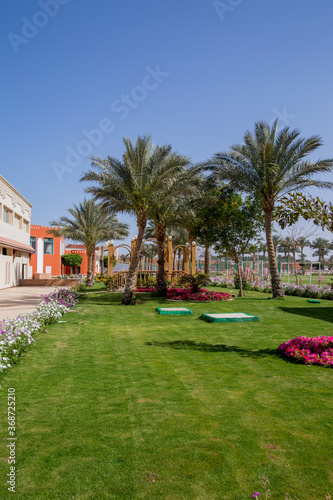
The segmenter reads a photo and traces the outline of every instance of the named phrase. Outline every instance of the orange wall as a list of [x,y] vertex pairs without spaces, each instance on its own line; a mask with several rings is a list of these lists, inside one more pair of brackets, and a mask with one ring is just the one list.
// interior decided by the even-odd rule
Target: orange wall
[[[83,259],[81,264],[80,267],[80,273],[86,276],[88,267],[86,249],[85,245],[77,245],[71,244],[66,247],[65,252],[67,254],[73,253],[81,255]],[[65,266],[65,273],[63,274],[68,274],[68,276],[71,272],[70,268],[67,266]],[[96,262],[95,268],[95,272],[98,272],[98,263]],[[76,273],[76,271],[74,268],[74,273]],[[95,258],[96,256],[96,251],[95,253]]]
[[[56,228],[52,227],[42,226],[36,225],[31,225],[30,230],[30,236],[36,237],[36,252],[37,250],[37,242],[38,238],[53,238],[53,254],[45,254],[44,252],[43,272],[47,272],[45,270],[47,266],[51,266],[51,273],[53,276],[62,275],[61,263],[60,242],[61,241],[65,242],[65,238],[61,237],[55,237],[50,234],[47,234],[47,230]],[[32,267],[32,272],[33,274],[37,273],[37,253],[31,255],[30,264]]]

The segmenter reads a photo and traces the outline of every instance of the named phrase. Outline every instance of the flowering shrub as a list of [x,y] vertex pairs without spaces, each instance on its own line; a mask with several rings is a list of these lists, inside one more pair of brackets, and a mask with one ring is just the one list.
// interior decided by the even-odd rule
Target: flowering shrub
[[330,285],[319,286],[312,284],[305,285],[301,285],[286,283],[284,285],[285,295],[292,295],[301,297],[312,298],[319,298],[324,299],[333,300],[333,291]]
[[320,337],[313,337],[309,338],[303,337],[297,337],[292,339],[287,342],[283,343],[279,346],[279,351],[287,357],[298,360],[300,362],[308,365],[312,364],[330,367],[333,367],[333,336],[329,337],[322,336]]
[[59,289],[43,297],[41,301],[32,313],[20,315],[13,319],[7,319],[3,321],[0,333],[0,371],[9,367],[14,364],[26,349],[34,340],[35,335],[46,331],[46,326],[57,321],[73,306],[78,302],[76,293],[70,289]]
[[78,305],[78,294],[72,289],[63,288],[59,288],[43,297],[43,301],[37,306],[37,308],[44,302],[48,303],[53,302],[63,305],[67,307],[72,307]]
[[[245,268],[242,271],[242,282],[244,290],[249,290],[267,292],[271,291],[270,275],[268,269],[265,269],[263,275],[260,280],[255,273],[253,269]],[[229,271],[220,276],[212,278],[212,282],[211,286],[229,287],[234,288],[239,288],[238,276],[234,273]]]
[[212,301],[229,300],[232,298],[230,294],[222,292],[209,291],[206,289],[199,289],[198,293],[193,293],[191,289],[186,289],[174,288],[172,289],[168,289],[167,293],[166,298],[170,300],[200,301]]
[[211,286],[230,287],[234,287],[234,273],[227,271],[227,272],[220,276],[215,277],[211,278]]

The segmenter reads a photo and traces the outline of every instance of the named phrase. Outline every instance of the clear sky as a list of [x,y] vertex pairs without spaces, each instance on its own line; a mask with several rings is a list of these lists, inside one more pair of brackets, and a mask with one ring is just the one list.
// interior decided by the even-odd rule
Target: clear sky
[[[194,162],[201,161],[243,139],[244,132],[258,120],[271,121],[278,117],[281,124],[300,129],[304,138],[317,133],[323,137],[324,145],[314,158],[332,157],[333,108],[332,95],[332,37],[333,4],[331,0],[312,1],[308,0],[220,0],[170,0],[162,2],[147,0],[119,2],[107,0],[14,0],[0,4],[1,76],[1,174],[33,204],[32,223],[44,225],[66,213],[66,209],[84,198],[84,186],[77,181],[90,166],[89,155],[121,157],[123,150],[122,137],[128,137],[134,141],[138,135],[150,133],[155,144],[169,143],[179,152],[190,156]],[[311,191],[327,200],[333,201],[332,191]],[[131,235],[137,234],[134,220],[120,215],[119,219],[131,223]]]

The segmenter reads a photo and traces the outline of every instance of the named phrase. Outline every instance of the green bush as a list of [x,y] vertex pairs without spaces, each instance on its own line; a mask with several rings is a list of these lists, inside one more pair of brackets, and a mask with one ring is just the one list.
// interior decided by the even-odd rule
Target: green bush
[[71,267],[77,267],[81,265],[83,259],[81,255],[73,253],[69,253],[71,254],[65,254],[61,256],[62,263],[66,266]]

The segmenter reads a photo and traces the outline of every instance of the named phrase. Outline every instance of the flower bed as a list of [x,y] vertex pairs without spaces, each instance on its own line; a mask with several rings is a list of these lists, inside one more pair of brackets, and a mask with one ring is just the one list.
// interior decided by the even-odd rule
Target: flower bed
[[69,289],[59,289],[43,297],[41,301],[33,312],[20,315],[13,319],[7,319],[3,321],[0,333],[0,371],[11,367],[18,359],[30,344],[34,341],[34,337],[39,333],[46,332],[46,326],[56,322],[72,307],[78,303],[77,294]]
[[303,285],[291,284],[289,283],[284,285],[285,295],[293,295],[301,297],[312,298],[318,298],[330,300],[333,300],[333,292],[332,287],[328,285],[322,286],[313,284]]
[[302,363],[310,365],[313,364],[322,366],[333,367],[333,336],[329,337],[322,336],[320,337],[313,337],[309,338],[303,337],[297,337],[292,339],[287,342],[283,343],[279,346],[279,351],[288,358],[294,359]]
[[137,287],[134,291],[134,293],[144,293],[155,292],[158,290],[154,287]]
[[168,289],[166,297],[168,300],[187,301],[196,301],[200,302],[213,301],[229,300],[233,297],[229,293],[209,291],[206,289],[199,289],[198,293],[193,293],[191,289],[189,288],[182,289],[178,288]]

